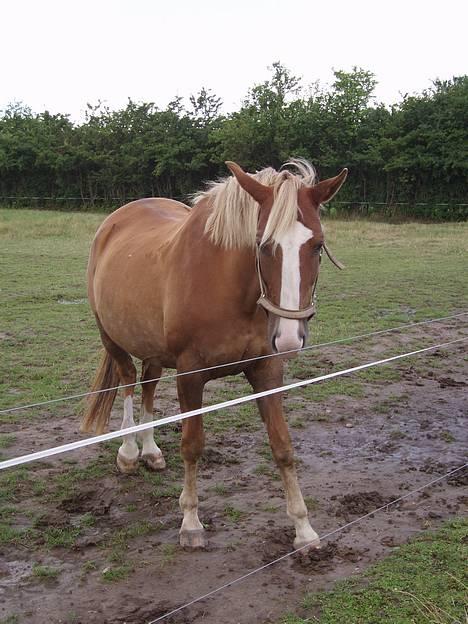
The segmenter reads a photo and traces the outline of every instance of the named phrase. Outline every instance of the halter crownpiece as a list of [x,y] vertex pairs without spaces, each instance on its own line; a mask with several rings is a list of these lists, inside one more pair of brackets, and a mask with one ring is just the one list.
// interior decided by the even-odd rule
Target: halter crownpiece
[[[275,305],[267,296],[264,283],[261,272],[259,248],[259,244],[256,245],[256,267],[261,293],[256,305],[263,307],[266,311],[283,318],[296,320],[309,319],[316,314],[316,290],[318,279],[318,272],[313,287],[311,301],[311,305],[305,308],[296,310],[292,310]],[[324,242],[322,246],[331,262],[340,270],[345,268],[343,264],[336,259],[325,244]]]

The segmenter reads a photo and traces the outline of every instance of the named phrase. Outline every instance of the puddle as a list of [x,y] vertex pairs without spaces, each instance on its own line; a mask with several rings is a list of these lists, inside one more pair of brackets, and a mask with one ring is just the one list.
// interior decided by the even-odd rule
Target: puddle
[[87,299],[85,298],[81,298],[79,299],[74,299],[70,300],[64,299],[60,299],[59,298],[58,303],[64,305],[78,305],[87,303]]

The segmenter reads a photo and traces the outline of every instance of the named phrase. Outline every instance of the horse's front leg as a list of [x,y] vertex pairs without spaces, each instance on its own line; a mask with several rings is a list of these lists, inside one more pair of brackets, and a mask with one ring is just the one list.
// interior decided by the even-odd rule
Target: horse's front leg
[[[297,477],[292,446],[287,424],[284,418],[282,402],[282,397],[278,394],[261,398],[257,402],[262,419],[266,426],[274,459],[279,468],[286,494],[287,508],[287,513],[294,523],[296,532],[294,543],[294,548],[300,548],[309,545],[313,547],[320,547],[320,542],[317,533],[312,529],[308,517],[308,512],[300,488]],[[283,383],[282,362],[269,360],[260,362],[245,373],[255,392],[259,392],[279,386]]]
[[[197,469],[198,460],[202,454],[204,446],[204,433],[202,416],[195,416],[182,421],[181,455],[184,461],[185,472],[183,489],[179,501],[180,507],[183,514],[183,519],[179,535],[181,547],[198,548],[206,547],[206,540],[203,526],[198,518]],[[181,412],[189,411],[201,407],[204,383],[198,375],[190,375],[177,378],[177,386]]]

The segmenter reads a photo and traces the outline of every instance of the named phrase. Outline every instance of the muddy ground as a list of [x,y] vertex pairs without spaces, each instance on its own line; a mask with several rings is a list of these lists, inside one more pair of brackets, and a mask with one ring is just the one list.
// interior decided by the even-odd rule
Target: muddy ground
[[[9,501],[16,530],[24,529],[26,537],[3,545],[0,566],[0,621],[37,623],[143,624],[292,550],[293,531],[286,515],[282,489],[265,444],[265,433],[256,423],[252,430],[207,431],[207,445],[199,476],[200,516],[208,530],[209,546],[205,551],[185,552],[177,544],[180,515],[176,501],[182,476],[180,462],[174,458],[162,480],[143,469],[135,476],[120,476],[112,464],[116,446],[89,449],[30,466]],[[467,357],[465,343],[386,366],[388,373],[361,380],[361,393],[335,394],[319,401],[292,392],[285,398],[303,492],[308,501],[313,526],[321,536],[466,462]],[[468,475],[461,473],[326,539],[319,554],[295,555],[164,620],[171,623],[237,624],[277,622],[289,610],[299,611],[303,593],[330,588],[336,580],[359,573],[409,539],[447,519],[466,513]],[[357,364],[405,351],[417,344],[424,346],[468,335],[466,324],[460,319],[381,336],[352,344],[322,348],[310,363],[306,377],[343,368],[343,362]],[[73,405],[54,412],[53,437],[47,417],[26,422],[27,436],[14,440],[4,458],[77,438],[78,427]],[[159,387],[162,398],[154,404],[165,415],[177,412],[173,382]],[[168,460],[176,453],[177,432],[175,427],[160,433],[157,438]],[[83,474],[83,478],[67,481],[64,473],[87,466],[95,461],[96,472]],[[207,386],[207,402],[214,398],[224,381]],[[51,539],[51,528],[66,541]],[[112,427],[118,427],[119,414],[116,408]],[[12,425],[2,425],[2,433],[11,432]],[[217,417],[231,418],[230,412]]]

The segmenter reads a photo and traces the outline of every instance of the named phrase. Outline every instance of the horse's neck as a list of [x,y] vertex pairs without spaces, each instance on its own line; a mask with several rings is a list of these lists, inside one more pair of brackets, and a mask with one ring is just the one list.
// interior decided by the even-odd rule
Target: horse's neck
[[214,276],[214,283],[222,282],[224,286],[224,295],[230,299],[237,298],[244,306],[256,308],[256,302],[260,294],[260,290],[255,261],[255,253],[253,249],[246,248],[238,249],[224,249],[212,243],[205,232],[206,221],[210,210],[205,206],[196,206],[193,211],[180,234],[184,241],[183,245],[184,249],[189,249],[189,253],[194,255],[194,260],[201,270],[205,271],[208,277]]

